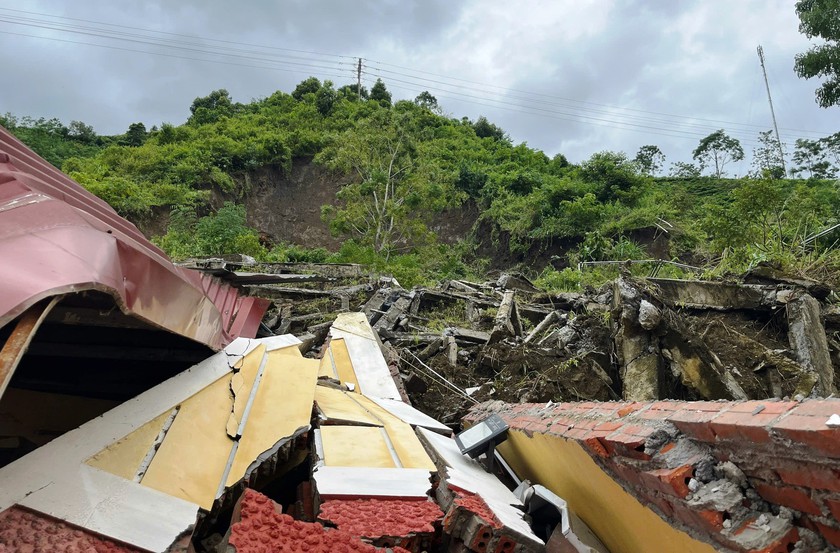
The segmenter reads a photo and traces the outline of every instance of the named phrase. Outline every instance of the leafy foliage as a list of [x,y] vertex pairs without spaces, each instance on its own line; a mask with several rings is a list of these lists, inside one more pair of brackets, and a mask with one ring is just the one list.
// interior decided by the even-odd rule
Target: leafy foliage
[[642,174],[651,176],[659,173],[665,161],[665,156],[661,151],[657,145],[643,145],[638,151],[634,160]]
[[[649,255],[633,239],[667,231],[673,256],[691,255],[692,263],[705,261],[731,271],[768,258],[790,263],[803,259],[801,238],[840,220],[840,194],[834,182],[823,179],[837,176],[840,165],[840,133],[817,140],[799,140],[793,156],[794,171],[809,181],[783,180],[770,132],[761,134],[750,179],[722,179],[727,164],[744,156],[740,145],[720,130],[703,139],[693,154],[699,165],[673,162],[669,177],[653,177],[661,172],[665,157],[656,145],[642,146],[631,161],[624,152],[601,151],[576,166],[559,153],[552,157],[523,143],[514,145],[503,129],[480,116],[476,121],[446,117],[428,90],[411,101],[394,101],[381,81],[360,96],[354,84],[340,86],[312,77],[300,82],[291,94],[279,92],[246,104],[236,103],[223,88],[193,101],[187,123],[147,129],[143,123],[132,123],[125,135],[101,137],[84,123],[2,116],[1,123],[125,216],[136,219],[171,210],[168,232],[155,240],[174,258],[237,252],[275,261],[336,261],[365,263],[377,271],[392,273],[406,286],[448,277],[470,277],[482,268],[470,243],[442,245],[431,226],[435,215],[468,203],[489,233],[479,238],[527,259],[562,244],[563,252],[540,278],[555,288],[591,285],[613,273],[614,269],[588,269],[582,273],[564,266],[582,261],[644,258]],[[294,158],[309,158],[351,180],[340,191],[336,202],[322,208],[322,216],[345,242],[337,253],[293,244],[261,244],[257,231],[248,226],[243,206],[231,202],[216,210],[210,206],[211,190],[238,203],[249,193],[250,172],[266,165],[289,171]],[[836,263],[840,258],[819,249],[812,255]],[[701,176],[701,169],[709,166],[712,176]]]
[[816,102],[824,108],[840,104],[840,53],[840,24],[840,0],[799,0],[794,7],[800,20],[799,31],[809,38],[817,37],[826,42],[813,46],[807,52],[796,55],[794,68],[798,76],[806,78],[821,77],[826,79],[816,91]]
[[713,169],[713,175],[719,179],[724,175],[724,167],[729,163],[733,161],[741,161],[744,157],[744,152],[739,141],[726,135],[723,129],[720,129],[703,138],[693,153],[693,158],[700,163],[701,170],[710,165]]

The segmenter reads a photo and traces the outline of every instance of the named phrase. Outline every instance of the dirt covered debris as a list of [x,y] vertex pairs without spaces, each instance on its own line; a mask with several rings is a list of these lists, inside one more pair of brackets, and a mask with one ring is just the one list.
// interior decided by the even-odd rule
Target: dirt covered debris
[[521,274],[506,274],[488,282],[446,281],[435,287],[405,290],[393,279],[371,276],[360,266],[289,264],[276,267],[253,267],[260,272],[302,276],[294,286],[286,282],[249,284],[238,264],[231,269],[251,293],[271,297],[274,303],[264,321],[265,334],[293,333],[307,340],[316,356],[337,313],[362,310],[379,337],[413,404],[433,417],[455,427],[471,404],[489,399],[511,402],[542,402],[676,399],[693,400],[827,397],[837,389],[840,358],[840,317],[836,294],[819,282],[782,275],[773,268],[756,269],[738,281],[715,281],[619,278],[597,289],[553,294],[542,291]]

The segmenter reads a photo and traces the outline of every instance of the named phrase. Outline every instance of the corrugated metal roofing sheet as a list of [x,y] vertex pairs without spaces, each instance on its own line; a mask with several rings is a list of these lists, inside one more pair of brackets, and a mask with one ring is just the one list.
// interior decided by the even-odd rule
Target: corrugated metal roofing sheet
[[254,337],[268,300],[239,296],[237,290],[213,277],[176,267],[163,252],[144,237],[137,227],[120,216],[105,202],[91,194],[40,157],[0,126],[0,281],[0,328],[41,299],[58,294],[88,290],[98,290],[111,294],[122,310],[155,325],[219,349],[238,336]]

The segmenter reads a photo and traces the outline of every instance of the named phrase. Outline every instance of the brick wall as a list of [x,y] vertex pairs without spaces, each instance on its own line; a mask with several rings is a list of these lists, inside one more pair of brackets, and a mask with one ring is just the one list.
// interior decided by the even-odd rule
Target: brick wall
[[587,402],[544,405],[488,402],[475,407],[465,419],[472,423],[491,413],[498,413],[513,429],[529,434],[540,433],[578,442],[605,471],[635,497],[673,525],[724,551],[751,552],[817,551],[823,548],[840,548],[840,428],[827,426],[828,417],[840,412],[840,399],[800,401],[694,402],[662,401],[646,403]]

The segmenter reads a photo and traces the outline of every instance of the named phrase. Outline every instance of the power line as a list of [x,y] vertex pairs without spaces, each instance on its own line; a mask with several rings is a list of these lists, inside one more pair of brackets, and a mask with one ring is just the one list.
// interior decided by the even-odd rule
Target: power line
[[[758,141],[744,134],[766,126],[710,119],[688,117],[571,99],[508,88],[377,61],[371,63],[406,70],[408,74],[378,67],[371,75],[393,82],[429,88],[430,83],[434,90],[470,99],[472,104],[578,123],[608,126],[618,129],[685,139],[697,139],[718,128],[718,124],[728,125],[732,134],[739,135],[745,144],[758,145]],[[1,12],[13,12],[24,16],[0,13],[0,22],[131,43],[198,54],[227,57],[230,61],[201,58],[151,51],[6,31],[1,33],[173,58],[299,73],[303,69],[338,72],[322,74],[338,78],[354,77],[358,85],[362,75],[355,57],[311,51],[290,49],[175,33],[8,8],[0,8]],[[499,94],[493,90],[503,92],[506,98],[520,101],[516,103],[486,96]],[[278,52],[288,52],[318,57],[312,58]],[[66,24],[61,20],[78,22],[86,25]],[[417,75],[431,75],[443,80],[431,79]],[[45,20],[26,16],[38,16],[53,19]],[[471,84],[466,87],[456,82]],[[254,62],[267,65],[249,65]],[[817,134],[813,131],[795,131]],[[411,80],[397,79],[394,75]],[[245,60],[247,64],[232,60]],[[715,123],[714,127],[702,123]]]
[[[482,105],[498,109],[541,116],[560,120],[604,126],[609,126],[617,129],[634,131],[676,138],[696,140],[705,136],[708,131],[702,132],[672,128],[665,128],[656,126],[565,112],[549,109],[522,105],[462,92],[448,90],[444,93],[469,98],[472,105]],[[752,146],[760,145],[758,141],[750,137],[743,137],[740,142]],[[419,83],[389,77],[390,84],[395,82],[415,86]],[[373,77],[383,78],[383,76],[375,72],[370,72]],[[484,102],[495,102],[489,104]]]
[[[0,34],[4,34],[34,38],[81,45],[91,46],[108,49],[129,52],[139,53],[171,58],[221,64],[242,67],[288,72],[300,73],[300,69],[285,69],[280,67],[267,65],[254,65],[224,61],[215,59],[199,58],[142,50],[126,48],[115,46],[62,39],[54,37],[46,37],[35,35],[0,30]],[[339,78],[347,77],[345,75],[325,74]]]
[[[556,101],[595,106],[612,110],[620,110],[634,112],[642,114],[681,118],[686,118],[686,116],[664,112],[658,112],[594,102],[579,100],[517,89],[455,77],[447,76],[440,74],[375,60],[368,60],[373,64],[389,66],[421,74],[433,76],[452,81],[461,82],[497,90],[501,92],[512,92]],[[689,117],[693,120],[702,121],[730,126],[735,125],[749,127],[755,129],[765,130],[766,126],[762,125],[696,117]],[[827,133],[816,131],[781,127],[782,130],[823,136]],[[407,76],[403,74],[378,67],[382,73],[392,73]],[[429,82],[440,82],[432,80],[425,79]]]
[[52,14],[0,7],[0,11],[7,11],[27,14],[30,15],[37,15],[54,19],[61,19],[101,25],[132,30],[136,30],[165,35],[202,40],[234,45],[247,46],[297,53],[301,53],[331,57],[348,58],[352,58],[355,56],[348,56],[326,53],[261,45],[246,43],[193,35],[176,33],[123,25],[105,22],[77,18],[66,16],[57,16]]

